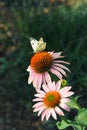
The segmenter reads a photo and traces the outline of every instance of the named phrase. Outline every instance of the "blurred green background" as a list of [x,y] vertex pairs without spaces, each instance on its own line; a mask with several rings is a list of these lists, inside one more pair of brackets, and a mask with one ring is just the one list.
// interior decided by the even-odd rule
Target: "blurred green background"
[[[12,0],[2,0],[0,3],[0,10],[1,8],[0,15],[0,96],[2,108],[2,114],[4,110],[8,114],[7,108],[11,106],[15,102],[20,101],[14,105],[21,108],[21,104],[30,113],[24,115],[28,116],[33,117],[33,121],[36,120],[36,115],[32,111],[32,99],[35,92],[34,88],[30,85],[27,84],[28,74],[26,70],[29,64],[30,59],[32,55],[32,49],[28,37],[33,37],[38,39],[42,36],[47,43],[47,50],[50,51],[54,50],[55,51],[63,51],[63,53],[66,57],[65,60],[71,63],[69,67],[71,71],[71,74],[69,74],[67,79],[72,86],[72,90],[76,93],[74,94],[81,96],[79,102],[82,107],[87,107],[87,0],[83,0],[81,3],[81,0]],[[25,130],[33,130],[37,128],[37,130],[42,130],[44,123],[39,123],[41,124],[41,128],[34,124],[29,128],[25,126]],[[6,120],[7,118],[4,116],[2,120],[1,130],[5,130]],[[15,122],[15,130],[24,130],[24,126],[19,123],[19,127]],[[51,129],[50,130],[54,127],[45,123],[45,130]],[[11,126],[7,125],[6,130],[13,129],[13,125]],[[38,117],[37,120],[40,122]],[[24,110],[21,112],[25,112]],[[27,122],[29,121],[27,118]],[[9,112],[10,113],[10,109]]]

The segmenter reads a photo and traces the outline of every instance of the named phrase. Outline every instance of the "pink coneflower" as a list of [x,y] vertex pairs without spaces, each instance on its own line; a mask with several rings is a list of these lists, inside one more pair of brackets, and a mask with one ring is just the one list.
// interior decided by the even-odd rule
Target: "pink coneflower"
[[35,96],[36,98],[32,101],[37,102],[33,107],[35,109],[32,111],[37,112],[38,112],[38,116],[42,115],[41,116],[41,120],[43,121],[44,119],[48,120],[52,114],[52,117],[55,119],[57,119],[57,114],[63,116],[64,116],[64,114],[62,110],[63,109],[67,111],[70,111],[70,109],[67,105],[66,103],[70,101],[69,97],[74,94],[72,91],[68,91],[72,88],[69,86],[67,86],[63,88],[61,88],[61,81],[59,80],[55,85],[55,82],[51,82],[47,85],[42,85],[42,89],[44,90],[37,90],[37,94],[35,94]]
[[49,71],[55,75],[60,79],[62,79],[62,75],[66,76],[66,74],[65,70],[70,71],[65,65],[62,64],[69,64],[69,62],[66,62],[61,60],[59,60],[65,56],[61,56],[61,54],[62,52],[55,53],[53,52],[37,52],[39,53],[35,53],[31,59],[30,64],[27,70],[29,73],[28,83],[31,84],[29,83],[33,82],[33,86],[37,89],[40,89],[42,83],[47,82],[51,82],[51,78],[49,72]]

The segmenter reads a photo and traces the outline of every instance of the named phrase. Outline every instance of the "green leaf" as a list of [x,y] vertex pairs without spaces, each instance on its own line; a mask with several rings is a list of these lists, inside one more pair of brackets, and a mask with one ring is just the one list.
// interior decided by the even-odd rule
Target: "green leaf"
[[81,108],[77,102],[77,99],[80,97],[78,96],[74,97],[71,97],[70,99],[71,101],[67,103],[68,106],[73,109],[77,109],[77,110],[81,111]]
[[61,130],[65,129],[70,126],[73,127],[74,130],[85,130],[85,127],[84,126],[80,124],[75,121],[72,121],[67,119],[63,117],[62,119],[64,120],[61,121],[56,123],[57,126],[59,130]]
[[57,127],[61,130],[62,130],[70,126],[71,126],[71,122],[68,120],[63,120],[61,121],[56,123]]
[[84,110],[80,111],[76,117],[76,121],[82,125],[87,127],[87,109],[82,109]]

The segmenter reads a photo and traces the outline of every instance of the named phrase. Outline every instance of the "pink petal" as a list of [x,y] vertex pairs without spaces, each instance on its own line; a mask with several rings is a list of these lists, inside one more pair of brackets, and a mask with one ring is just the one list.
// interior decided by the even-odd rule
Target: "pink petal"
[[45,74],[43,72],[42,77],[42,82],[45,86],[46,85]]
[[60,74],[61,73],[56,70],[51,68],[50,71],[54,74],[60,79],[62,79],[62,75]]
[[51,113],[53,118],[56,120],[57,118],[56,114],[54,109],[51,109]]
[[37,81],[38,82],[37,85],[37,89],[40,89],[41,88],[42,78],[42,74],[39,74],[39,77]]
[[43,89],[46,93],[50,91],[49,90],[47,86],[43,84],[42,87]]
[[56,105],[55,109],[56,113],[57,113],[62,116],[64,116],[64,114],[62,110],[58,107]]
[[36,73],[35,74],[33,81],[33,85],[38,91],[38,89],[40,86],[38,88],[39,79],[41,75]]
[[30,66],[28,66],[27,71],[29,72],[31,70]]
[[39,117],[41,113],[45,110],[46,110],[46,107],[44,106],[39,110],[38,115]]
[[[70,70],[65,66],[61,64],[56,64],[56,66],[57,66],[66,70],[70,72]],[[54,63],[52,64],[55,65]]]
[[48,82],[48,87],[49,91],[53,90],[53,82],[49,83]]
[[70,65],[69,64],[71,63],[59,60],[54,60],[54,63],[62,63]]
[[46,108],[42,113],[41,120],[43,121],[48,111]]
[[40,107],[35,107],[33,111],[34,112],[40,111],[40,110],[44,109],[44,106],[38,106]]
[[45,96],[46,93],[43,91],[39,89],[38,91],[37,89],[38,94],[41,94]]
[[40,98],[36,98],[32,100],[35,102],[38,101],[42,101],[44,99]]
[[54,90],[55,92],[56,88],[55,82],[54,80],[52,84],[54,84],[52,86],[52,90]]
[[47,83],[51,82],[51,78],[48,72],[46,72],[45,75],[45,79]]
[[61,86],[61,80],[59,80],[56,84],[56,91],[59,91]]
[[61,68],[57,66],[53,66],[54,69],[58,71],[65,76],[66,76],[66,72]]
[[33,108],[36,107],[43,106],[44,105],[43,102],[40,102],[36,103],[34,106],[33,104]]
[[71,102],[70,101],[70,99],[68,98],[62,98],[60,102],[63,103]]
[[68,92],[71,88],[71,86],[67,86],[69,87],[65,87],[60,90],[60,92],[61,94],[65,92]]
[[48,111],[46,115],[46,122],[48,120],[51,115],[51,110],[49,108]]
[[28,80],[28,84],[30,84],[33,80],[35,76],[35,71],[34,73],[31,69],[30,74]]
[[65,110],[68,111],[70,111],[70,109],[66,104],[62,103],[60,103],[59,106]]
[[61,52],[57,52],[59,53],[55,53],[51,56],[53,56],[53,59],[59,58],[59,56],[63,53]]
[[63,97],[69,97],[73,95],[75,93],[73,92],[67,92],[60,95]]
[[35,94],[34,96],[36,97],[43,98],[44,96],[44,94]]

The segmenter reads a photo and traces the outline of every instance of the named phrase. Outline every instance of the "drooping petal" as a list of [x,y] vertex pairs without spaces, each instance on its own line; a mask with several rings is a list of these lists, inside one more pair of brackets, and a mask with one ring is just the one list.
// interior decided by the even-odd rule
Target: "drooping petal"
[[60,79],[62,79],[62,77],[61,73],[56,70],[52,68],[49,70],[54,74]]
[[51,78],[48,72],[46,72],[45,75],[45,79],[47,83],[50,83],[51,82]]
[[54,60],[53,64],[54,63],[59,63],[68,64],[69,65],[71,63],[64,61],[58,60]]
[[[57,66],[66,70],[69,72],[71,71],[65,66],[61,64],[56,64],[56,66]],[[54,63],[52,64],[55,65]]]
[[32,70],[31,69],[30,64],[27,69],[28,72]]
[[61,68],[56,66],[51,67],[56,70],[65,76],[66,76],[66,72]]
[[42,81],[42,74],[39,74],[39,77],[37,81],[37,89],[38,91],[41,87]]
[[35,71],[34,73],[31,69],[30,74],[28,80],[28,84],[30,84],[33,80],[35,76]]
[[37,89],[38,84],[38,80],[39,76],[36,72],[34,78],[33,82],[33,86]]

